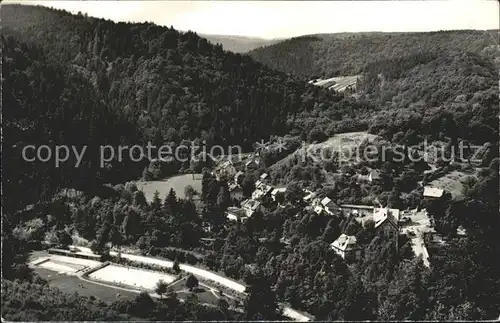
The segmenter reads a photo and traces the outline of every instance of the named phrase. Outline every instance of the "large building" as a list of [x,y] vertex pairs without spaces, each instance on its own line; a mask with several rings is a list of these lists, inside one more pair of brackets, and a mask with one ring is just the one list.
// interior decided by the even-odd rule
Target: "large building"
[[255,185],[257,186],[252,194],[252,199],[256,200],[261,199],[266,196],[266,195],[271,193],[272,189],[272,187],[263,183],[262,181],[258,180]]
[[393,237],[397,237],[399,233],[399,225],[398,227],[399,213],[400,213],[398,209],[380,208],[375,208],[373,212],[373,220],[375,223],[375,229],[379,232],[383,232],[383,234],[391,238]]

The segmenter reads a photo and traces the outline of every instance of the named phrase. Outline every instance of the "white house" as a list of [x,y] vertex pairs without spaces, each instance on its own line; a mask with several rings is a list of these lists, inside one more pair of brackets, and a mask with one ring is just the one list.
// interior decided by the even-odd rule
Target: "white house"
[[272,188],[271,186],[261,183],[263,182],[257,181],[258,182],[258,186],[256,182],[256,188],[252,194],[252,199],[256,200],[262,198],[271,192]]
[[322,213],[324,209],[319,205],[316,205],[314,208],[314,212],[318,213],[316,214],[320,214]]
[[237,221],[239,220],[243,221],[247,219],[248,217],[246,212],[244,209],[235,207],[228,207],[228,208],[225,213],[226,214],[226,218],[230,221]]
[[378,170],[371,170],[368,175],[358,175],[358,179],[361,181],[375,182],[381,180],[380,173]]
[[340,256],[345,260],[349,260],[358,259],[361,255],[362,249],[358,246],[357,241],[355,236],[349,236],[345,234],[341,234],[332,244],[331,242],[331,248]]
[[276,199],[276,195],[279,193],[285,193],[287,189],[285,188],[276,188],[272,190],[271,195],[271,196],[274,202]]
[[313,200],[316,196],[317,194],[313,192],[308,190],[304,190],[305,195],[306,194],[303,198],[303,201],[307,203],[308,203]]
[[249,200],[246,200],[241,203],[241,207],[245,212],[247,216],[247,217],[251,217],[253,214],[254,213],[260,209],[260,202],[256,201],[252,199],[247,199]]
[[380,180],[381,176],[380,178],[380,172],[376,170],[372,170],[369,174],[368,177],[368,181],[371,182],[377,181]]

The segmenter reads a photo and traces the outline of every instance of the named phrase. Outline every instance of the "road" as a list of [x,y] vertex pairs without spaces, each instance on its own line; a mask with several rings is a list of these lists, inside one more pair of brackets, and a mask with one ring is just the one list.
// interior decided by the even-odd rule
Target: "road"
[[[188,265],[180,264],[180,269],[193,274],[218,283],[226,287],[241,293],[244,293],[246,288],[245,286],[232,280],[209,271]],[[173,267],[174,262],[167,260],[159,259],[136,255],[121,253],[121,257],[132,261],[155,265],[166,267]],[[289,307],[284,306],[283,311],[284,315],[296,321],[309,321],[312,320],[308,317]],[[89,248],[81,247],[76,247],[83,252],[92,254],[92,252]],[[118,256],[117,251],[111,251],[110,256]]]

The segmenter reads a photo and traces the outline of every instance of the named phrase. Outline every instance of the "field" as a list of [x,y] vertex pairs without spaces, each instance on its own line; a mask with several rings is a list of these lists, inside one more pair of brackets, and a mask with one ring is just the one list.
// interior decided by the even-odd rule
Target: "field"
[[153,181],[138,181],[137,184],[138,188],[143,191],[148,202],[152,201],[155,191],[158,191],[162,200],[163,200],[168,193],[173,188],[178,198],[185,198],[184,189],[187,185],[191,185],[200,195],[201,193],[201,182],[202,174],[185,174],[183,175],[177,175],[166,179]]
[[357,83],[358,75],[353,75],[355,76],[347,76],[335,77],[323,80],[316,80],[316,81],[312,83],[317,86],[327,87],[334,90],[338,92],[340,92],[344,91],[347,87],[351,86],[355,87]]
[[176,277],[163,273],[150,271],[115,265],[108,265],[93,272],[88,275],[89,278],[100,282],[107,283],[116,284],[120,286],[126,286],[141,290],[145,289],[150,291],[154,290],[156,285],[159,280],[163,280],[167,285],[175,281]]
[[300,160],[304,159],[304,154],[307,154],[307,156],[316,158],[320,163],[322,157],[327,158],[326,151],[339,152],[343,162],[352,159],[348,157],[356,157],[356,153],[362,157],[362,151],[358,152],[359,145],[365,140],[372,141],[377,138],[377,136],[366,132],[351,132],[345,133],[337,134],[322,143],[310,144],[297,150],[291,154],[271,166],[271,169],[276,168],[280,168],[281,163],[287,163],[295,154]]

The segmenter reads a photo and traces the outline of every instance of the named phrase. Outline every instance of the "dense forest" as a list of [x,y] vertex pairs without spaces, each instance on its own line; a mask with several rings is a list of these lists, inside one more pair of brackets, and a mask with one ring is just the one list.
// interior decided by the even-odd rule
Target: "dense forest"
[[[4,5],[2,9],[3,119],[2,168],[2,316],[9,320],[273,320],[279,318],[279,302],[307,312],[319,320],[473,320],[497,318],[500,301],[500,250],[496,231],[500,224],[498,200],[498,76],[489,32],[463,31],[410,34],[367,34],[321,35],[296,38],[243,55],[228,52],[191,32],[186,33],[148,23],[118,23],[41,7]],[[156,194],[150,203],[132,181],[140,177],[150,161],[114,160],[100,168],[98,157],[100,145],[182,144],[187,141],[205,141],[208,146],[238,144],[250,152],[255,142],[284,135],[291,153],[302,142],[320,142],[336,134],[350,131],[367,131],[377,136],[377,145],[418,144],[425,139],[442,143],[449,150],[461,141],[486,147],[479,163],[463,167],[477,172],[460,199],[443,198],[432,202],[422,200],[417,181],[429,182],[421,164],[374,161],[356,167],[381,169],[382,179],[378,185],[358,185],[354,179],[338,176],[326,187],[324,175],[338,171],[334,161],[320,165],[291,158],[287,163],[275,164],[287,154],[263,153],[261,169],[246,172],[239,180],[246,198],[250,195],[262,171],[270,172],[270,180],[289,185],[281,206],[270,200],[262,201],[265,208],[243,223],[228,223],[223,211],[238,204],[230,199],[227,178],[216,179],[207,167],[198,167],[203,174],[200,208],[190,198],[179,199],[173,189],[166,197]],[[25,265],[31,246],[47,242],[67,247],[74,236],[88,241],[91,250],[105,255],[110,246],[135,248],[145,255],[160,257],[209,269],[248,285],[243,313],[227,312],[227,308],[202,306],[195,297],[181,303],[172,292],[161,302],[142,292],[135,300],[104,303],[95,299],[63,293],[42,280]],[[401,235],[398,244],[376,233],[372,223],[360,224],[348,217],[334,217],[305,210],[301,204],[304,186],[320,190],[320,197],[329,196],[337,203],[368,203],[367,192],[390,207],[427,207],[438,233],[446,238],[446,245],[432,251],[430,268],[412,253],[410,241]],[[89,148],[78,169],[74,154],[61,168],[49,163],[23,161],[21,148],[28,145],[66,145]],[[308,84],[303,78],[362,73],[355,96],[335,92]],[[343,232],[354,235],[365,252],[359,261],[347,265],[329,246]],[[166,175],[188,171],[192,165],[175,161],[164,167]],[[462,168],[438,162],[438,174]],[[60,188],[75,188],[83,192],[77,195],[56,194]],[[456,235],[459,225],[467,229],[467,237]],[[347,166],[341,171],[346,174],[354,171]]]
[[496,63],[500,62],[498,58],[498,32],[493,30],[489,31],[465,30],[461,31],[445,31],[418,33],[349,33],[312,35],[297,37],[250,51],[250,55],[257,60],[279,70],[308,79],[323,78],[345,75],[355,75],[363,73],[368,65],[381,61],[404,57],[415,54],[430,53],[441,55],[450,52],[472,52],[487,56],[492,59],[497,58]]
[[[127,163],[127,157],[120,163],[112,160],[105,169],[96,170],[98,164],[89,157],[98,155],[100,145],[145,145],[149,141],[157,147],[168,143],[172,148],[186,141],[204,142],[207,147],[214,145],[238,145],[245,149],[251,149],[254,142],[267,138],[272,134],[285,134],[290,128],[286,121],[301,111],[313,109],[320,102],[333,104],[342,99],[333,94],[305,84],[254,61],[249,57],[224,51],[220,45],[213,45],[193,33],[181,33],[173,29],[149,24],[117,23],[40,7],[8,5],[2,7],[4,54],[4,101],[8,108],[5,115],[7,122],[5,132],[4,147],[8,147],[10,156],[20,156],[24,145],[48,142],[52,145],[67,143],[80,147],[87,144],[86,160],[90,165],[74,170],[66,178],[61,169],[51,170],[59,172],[48,181],[33,173],[48,171],[44,162],[32,171],[32,164],[19,159],[6,161],[12,180],[6,178],[8,184],[21,174],[23,178],[41,182],[31,182],[34,191],[32,196],[46,196],[44,192],[71,181],[75,187],[84,189],[108,182],[116,183],[140,177],[147,163]],[[26,201],[16,201],[17,193],[6,186],[5,192],[13,192],[12,197],[5,199],[26,206],[30,200],[30,194],[26,194]],[[189,166],[174,165],[175,172]],[[26,136],[19,136],[19,132],[26,132]]]

